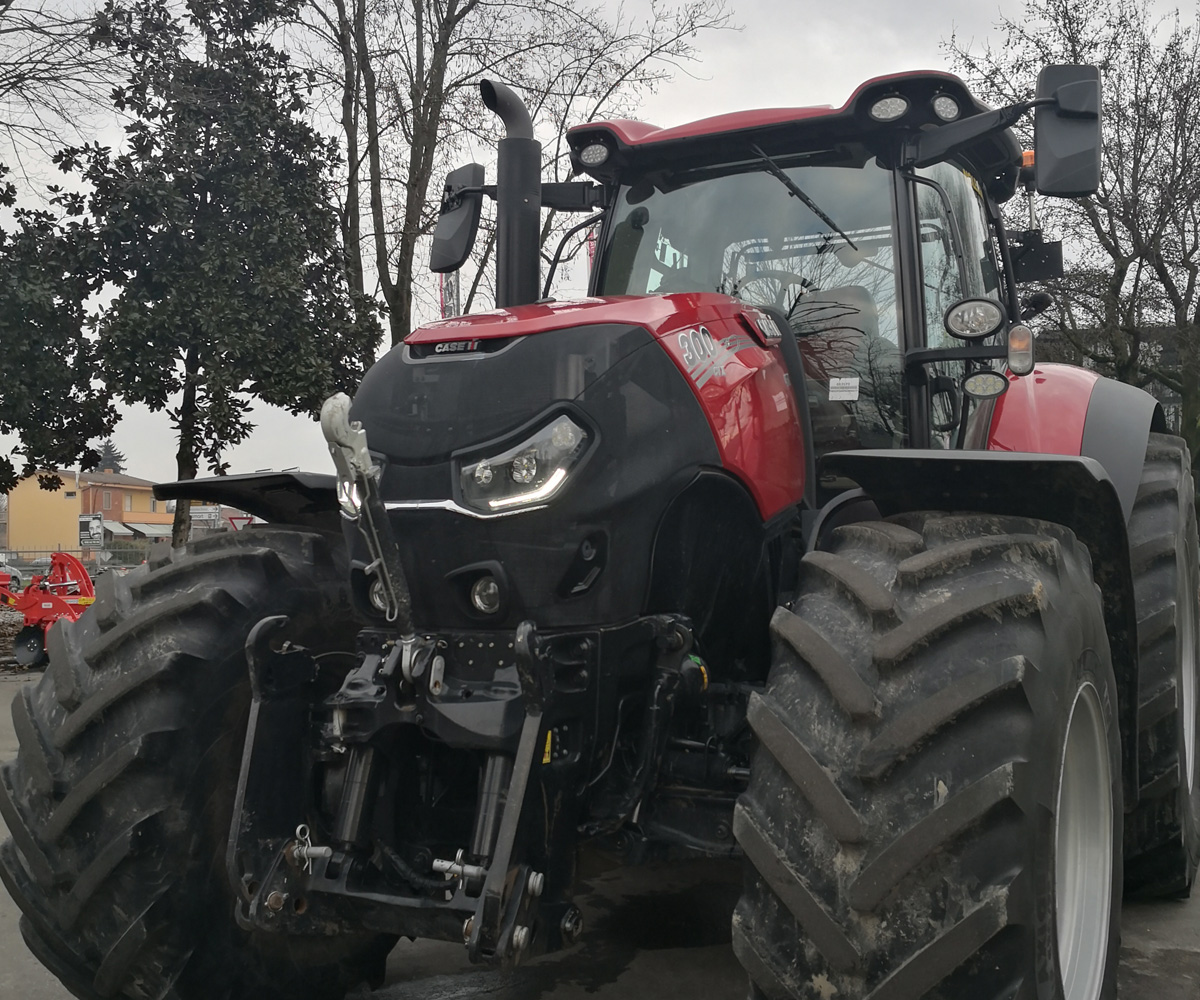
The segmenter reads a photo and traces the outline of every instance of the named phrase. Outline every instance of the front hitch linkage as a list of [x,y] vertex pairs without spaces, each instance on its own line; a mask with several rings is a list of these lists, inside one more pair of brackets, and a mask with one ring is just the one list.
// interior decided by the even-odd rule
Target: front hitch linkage
[[380,468],[373,463],[368,449],[366,432],[361,423],[349,419],[351,400],[345,393],[338,393],[325,400],[319,420],[339,477],[339,491],[357,499],[357,514],[352,516],[344,510],[344,516],[355,520],[363,536],[372,560],[366,572],[375,577],[382,593],[387,621],[395,624],[403,635],[410,636],[414,633],[410,594],[400,558],[399,548],[389,522],[379,488]]

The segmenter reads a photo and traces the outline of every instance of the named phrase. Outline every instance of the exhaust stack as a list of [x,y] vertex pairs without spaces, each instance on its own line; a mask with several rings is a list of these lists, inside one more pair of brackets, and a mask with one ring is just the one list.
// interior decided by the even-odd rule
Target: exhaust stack
[[497,192],[497,272],[496,305],[502,307],[531,303],[539,299],[540,271],[539,247],[541,195],[541,145],[533,136],[532,120],[526,107],[516,93],[502,83],[484,80],[480,85],[483,101],[505,124],[507,135],[498,145]]

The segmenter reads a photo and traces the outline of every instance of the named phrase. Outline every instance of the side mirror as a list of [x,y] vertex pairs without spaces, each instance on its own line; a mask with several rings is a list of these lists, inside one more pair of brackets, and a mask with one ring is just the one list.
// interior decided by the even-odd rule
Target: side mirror
[[452,171],[446,179],[440,213],[433,236],[430,265],[432,272],[448,272],[458,270],[467,259],[475,242],[482,209],[485,170],[482,165],[472,163]]
[[1044,68],[1038,78],[1036,99],[1052,101],[1035,108],[1035,160],[1036,186],[1039,193],[1058,197],[1082,197],[1094,194],[1099,187],[1101,160],[1101,100],[1099,70],[1095,66],[1053,65]]

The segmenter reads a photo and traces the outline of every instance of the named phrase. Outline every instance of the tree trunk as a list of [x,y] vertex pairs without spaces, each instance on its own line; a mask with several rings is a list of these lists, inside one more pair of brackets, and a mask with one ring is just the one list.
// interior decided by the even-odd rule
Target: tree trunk
[[[193,346],[188,349],[185,361],[185,375],[182,398],[176,421],[178,429],[177,474],[179,481],[195,479],[198,470],[196,437],[197,433],[197,386],[199,363],[197,347]],[[176,503],[172,533],[172,547],[182,548],[188,540],[191,527],[190,502],[181,498]]]
[[362,85],[361,98],[365,115],[368,180],[376,269],[380,290],[388,307],[392,345],[398,342],[397,334],[396,305],[399,295],[391,279],[383,198],[383,188],[376,76],[371,60],[372,56],[365,29],[365,17],[359,16],[360,10],[356,7],[354,28],[357,69]]
[[356,317],[360,323],[365,322],[363,312],[365,295],[360,198],[361,157],[359,147],[359,75],[356,63],[355,41],[357,33],[357,24],[365,18],[365,9],[362,1],[354,3],[353,24],[344,0],[335,0],[338,22],[338,41],[343,62],[343,82],[341,98],[342,126],[346,147],[347,180],[346,201],[341,220],[343,245],[347,261],[348,282],[357,294],[354,300]]
[[393,294],[389,301],[389,318],[392,346],[400,344],[412,329],[412,299],[413,263],[416,248],[415,239],[403,234],[399,242],[396,267],[396,279],[393,285]]

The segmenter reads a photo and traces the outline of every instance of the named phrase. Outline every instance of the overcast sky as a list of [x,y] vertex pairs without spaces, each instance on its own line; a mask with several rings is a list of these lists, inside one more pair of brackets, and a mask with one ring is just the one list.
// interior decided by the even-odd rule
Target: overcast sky
[[[701,59],[646,99],[640,118],[663,127],[745,108],[844,103],[857,85],[873,76],[913,69],[949,69],[940,44],[952,34],[981,43],[991,35],[1001,10],[1014,15],[1022,6],[1009,0],[1002,4],[925,0],[914,4],[889,0],[729,0],[735,20],[743,30],[704,34],[697,39]],[[308,471],[333,472],[317,423],[262,406],[251,417],[258,427],[248,441],[228,452],[231,473],[298,467]],[[161,482],[175,479],[175,441],[166,417],[139,407],[128,407],[112,438],[127,458],[129,474]],[[626,0],[626,10],[637,7]]]

